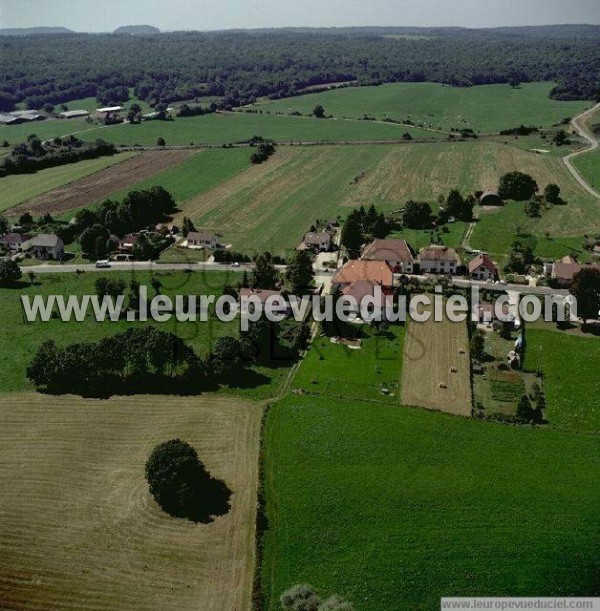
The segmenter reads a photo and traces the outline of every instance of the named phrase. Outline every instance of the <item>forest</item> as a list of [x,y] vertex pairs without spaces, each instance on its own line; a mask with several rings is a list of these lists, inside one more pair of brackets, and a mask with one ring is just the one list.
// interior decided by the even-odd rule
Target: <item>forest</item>
[[358,28],[323,30],[277,30],[165,33],[149,36],[129,36],[114,34],[77,34],[0,36],[3,64],[0,80],[0,111],[11,111],[18,102],[35,110],[47,103],[60,104],[81,98],[94,96],[104,104],[126,102],[132,89],[136,97],[153,105],[210,96],[219,97],[222,109],[253,102],[260,97],[278,98],[301,94],[309,87],[338,83],[369,85],[391,82],[436,82],[465,87],[481,84],[553,81],[557,83],[550,97],[566,100],[594,100],[600,98],[600,26],[545,27],[472,30],[457,28],[424,29],[412,28]]

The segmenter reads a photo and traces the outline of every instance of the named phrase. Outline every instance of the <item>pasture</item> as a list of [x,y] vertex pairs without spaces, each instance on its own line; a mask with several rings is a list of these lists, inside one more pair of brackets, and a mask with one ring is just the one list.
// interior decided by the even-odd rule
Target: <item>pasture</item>
[[471,390],[469,344],[466,323],[452,323],[445,316],[442,322],[434,322],[432,310],[428,321],[422,323],[411,320],[407,328],[404,349],[402,377],[402,404],[442,411],[461,416],[471,416]]
[[548,329],[531,328],[527,330],[527,345],[525,366],[532,371],[541,371],[544,375],[544,383],[547,404],[546,417],[552,427],[561,428],[577,431],[600,432],[600,407],[597,400],[600,395],[600,378],[598,374],[598,365],[600,361],[600,338],[575,336]]
[[273,406],[268,416],[265,440],[267,509],[270,527],[266,534],[263,570],[263,589],[268,611],[279,611],[278,599],[281,592],[296,583],[309,583],[325,594],[336,592],[353,602],[360,611],[398,610],[431,611],[439,608],[440,596],[592,596],[597,594],[597,508],[600,498],[597,483],[599,444],[597,437],[557,431],[506,426],[420,410],[318,396],[289,397]]
[[294,387],[309,393],[328,397],[355,398],[399,404],[400,398],[400,380],[402,368],[402,353],[405,331],[405,327],[396,325],[389,327],[386,333],[379,335],[368,326],[355,324],[353,338],[361,339],[361,349],[355,350],[341,344],[333,344],[327,336],[317,337],[313,342],[294,379]]
[[[598,192],[600,193],[600,149],[596,149],[596,150],[579,156],[574,159],[573,163],[577,170],[588,184]],[[598,202],[598,206],[600,211],[600,202]]]
[[126,152],[117,154],[111,157],[103,157],[45,169],[32,174],[11,175],[0,178],[0,212],[4,212],[24,202],[37,197],[44,193],[71,185],[77,181],[127,160],[136,154]]
[[[101,277],[102,273],[64,274],[39,274],[34,285],[30,284],[24,269],[24,278],[19,288],[0,288],[0,322],[3,332],[0,337],[0,392],[12,392],[33,389],[26,377],[26,369],[41,343],[52,338],[59,346],[75,342],[97,341],[103,337],[118,333],[137,325],[155,324],[163,331],[175,333],[202,355],[206,355],[211,350],[215,340],[225,335],[237,335],[239,331],[239,320],[228,323],[222,322],[212,315],[204,322],[179,322],[174,318],[164,323],[144,322],[128,322],[124,317],[118,321],[96,321],[91,310],[83,322],[70,321],[66,322],[53,318],[47,322],[26,322],[22,310],[20,296],[49,295],[95,295],[95,281]],[[155,273],[162,285],[160,293],[173,297],[177,295],[221,295],[224,287],[228,283],[234,285],[241,279],[241,274],[232,271],[227,272],[200,271],[192,273],[160,271]],[[222,388],[223,392],[255,399],[261,399],[277,395],[282,384],[290,369],[279,362],[274,367],[269,364],[251,365],[231,376]],[[150,299],[155,295],[150,283],[152,272],[124,272],[110,271],[110,279],[123,279],[127,284],[132,279],[148,286],[148,295]]]
[[[0,605],[4,611],[31,610],[58,611],[64,609],[118,611],[170,610],[249,611],[253,568],[258,449],[262,409],[256,404],[225,397],[185,398],[138,396],[100,401],[79,399],[71,396],[53,397],[27,393],[2,396],[0,443],[0,520],[2,529],[0,563]],[[223,480],[233,492],[229,513],[206,525],[167,516],[150,496],[144,474],[145,463],[154,445],[178,437],[192,444],[213,476]]]
[[61,214],[94,203],[98,203],[118,190],[130,190],[128,186],[142,179],[151,177],[166,169],[171,168],[193,155],[196,151],[188,150],[175,150],[173,151],[153,151],[125,157],[124,162],[112,167],[108,167],[79,179],[45,192],[21,204],[14,209],[10,214],[18,215],[25,211],[41,215],[48,212],[52,214]]
[[[570,236],[589,227],[589,212],[595,203],[579,187],[560,162],[498,143],[465,142],[398,145],[280,147],[270,161],[257,166],[248,166],[230,179],[183,202],[177,221],[185,215],[193,219],[196,227],[222,233],[226,242],[238,249],[254,251],[267,249],[277,253],[288,251],[295,246],[314,220],[346,215],[351,208],[373,203],[384,212],[399,210],[409,198],[430,200],[435,211],[438,195],[446,195],[452,188],[459,188],[464,194],[496,187],[501,175],[517,168],[531,172],[542,186],[558,179],[570,204],[549,212],[548,217],[555,219],[556,232]],[[442,237],[448,245],[459,246],[465,226],[457,223]],[[409,230],[404,237],[416,239],[422,245],[429,240],[429,232],[416,233]],[[476,236],[479,242],[494,239],[497,233],[489,228]],[[522,211],[524,228],[528,218]]]
[[345,117],[360,118],[366,115],[382,120],[386,118],[397,120],[409,119],[415,124],[434,129],[448,131],[452,128],[460,129],[467,128],[472,129],[477,133],[494,133],[523,124],[535,126],[550,127],[567,117],[573,117],[584,111],[590,104],[586,102],[565,102],[553,100],[548,97],[554,83],[524,83],[516,90],[505,84],[476,86],[461,88],[432,83],[400,83],[386,84],[374,87],[349,87],[255,104],[254,108],[265,111],[287,113],[294,111],[310,115],[316,105],[322,105],[327,113],[337,118]]

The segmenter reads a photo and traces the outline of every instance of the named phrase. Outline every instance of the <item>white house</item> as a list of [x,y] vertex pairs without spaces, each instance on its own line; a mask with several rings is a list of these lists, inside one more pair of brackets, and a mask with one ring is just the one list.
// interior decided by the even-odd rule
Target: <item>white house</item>
[[35,257],[39,259],[48,259],[61,260],[64,255],[64,244],[62,239],[58,236],[54,234],[39,234],[25,242],[22,247],[24,251],[32,250]]
[[219,246],[219,242],[217,234],[208,233],[204,233],[192,231],[188,233],[187,238],[187,246],[207,248],[213,250]]
[[22,252],[23,248],[23,244],[29,240],[30,236],[24,234],[14,233],[8,233],[1,238],[0,239],[0,245],[6,250],[12,253]]
[[459,256],[454,248],[438,245],[434,245],[424,248],[420,251],[419,258],[420,269],[422,273],[445,274],[456,274],[457,268],[459,264]]

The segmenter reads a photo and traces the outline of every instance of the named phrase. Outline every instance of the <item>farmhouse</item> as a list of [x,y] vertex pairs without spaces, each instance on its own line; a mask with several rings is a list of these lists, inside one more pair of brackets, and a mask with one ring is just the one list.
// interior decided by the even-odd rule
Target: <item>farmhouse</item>
[[366,280],[358,280],[342,289],[342,295],[352,297],[356,300],[357,308],[349,308],[348,312],[360,313],[360,305],[363,299],[368,298],[372,298],[368,308],[371,312],[376,314],[384,311],[387,303],[393,303],[393,295],[389,289],[382,289],[381,292],[375,290],[378,285]]
[[566,255],[561,261],[555,262],[552,266],[551,278],[558,287],[567,288],[572,285],[574,277],[578,272],[587,267],[592,267],[589,265],[582,265],[576,262],[574,258]]
[[22,243],[22,251],[27,251],[32,250],[34,255],[37,259],[50,260],[61,260],[64,255],[64,244],[62,239],[58,236],[54,234],[40,234]]
[[459,263],[459,258],[456,250],[450,247],[435,245],[420,250],[419,258],[420,270],[425,273],[442,274],[455,274]]
[[302,241],[297,248],[299,250],[305,250],[312,249],[321,252],[325,252],[329,250],[331,246],[331,236],[328,232],[325,231],[321,232],[310,232],[306,233]]
[[193,231],[188,233],[187,238],[187,247],[207,248],[212,250],[218,247],[219,243],[218,236],[212,233],[207,233],[197,232]]
[[349,260],[342,268],[332,279],[332,287],[343,289],[358,281],[366,281],[373,285],[380,285],[383,289],[392,288],[394,274],[392,269],[386,262],[382,261]]
[[496,266],[488,256],[484,254],[480,254],[468,263],[468,271],[470,276],[475,280],[481,280],[485,281],[490,280],[495,280],[498,276],[498,271]]
[[482,193],[479,199],[480,205],[485,206],[503,206],[503,201],[496,192],[492,191],[486,191]]
[[373,261],[383,261],[393,268],[395,273],[402,273],[409,274],[413,273],[415,260],[411,248],[405,240],[401,239],[376,239],[363,251],[362,260]]
[[14,233],[9,233],[0,238],[0,245],[3,249],[12,253],[22,252],[23,248],[23,244],[29,240],[30,236],[24,234]]
[[121,239],[119,243],[119,251],[126,253],[131,253],[135,247],[139,239],[139,234],[128,234]]
[[[270,297],[283,297],[281,291],[276,290],[245,288],[241,288],[239,293],[240,303],[240,312],[243,314],[248,314],[249,310],[253,309],[248,301],[250,297],[258,299],[264,308],[264,306]],[[278,306],[273,305],[273,310],[275,314],[279,313],[286,314],[289,312],[289,304],[285,299],[281,306],[277,305]]]

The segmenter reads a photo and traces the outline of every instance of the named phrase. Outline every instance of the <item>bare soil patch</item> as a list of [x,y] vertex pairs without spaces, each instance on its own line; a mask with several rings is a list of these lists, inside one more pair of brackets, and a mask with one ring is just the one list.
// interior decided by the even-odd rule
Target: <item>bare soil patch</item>
[[193,150],[146,151],[115,165],[104,169],[91,175],[47,192],[19,205],[13,209],[14,214],[21,214],[27,211],[35,215],[60,213],[79,208],[98,202],[129,185],[145,180],[168,168],[178,164],[199,151]]

